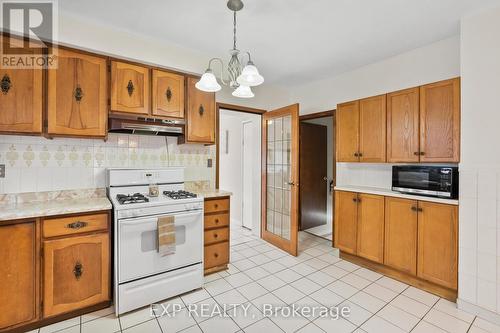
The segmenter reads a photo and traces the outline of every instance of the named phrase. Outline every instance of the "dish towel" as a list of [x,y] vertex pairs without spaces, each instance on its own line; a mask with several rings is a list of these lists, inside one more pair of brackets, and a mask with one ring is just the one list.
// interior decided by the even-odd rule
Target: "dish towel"
[[175,216],[165,216],[157,219],[158,243],[158,251],[161,256],[165,256],[169,255],[174,254],[176,249],[175,226]]

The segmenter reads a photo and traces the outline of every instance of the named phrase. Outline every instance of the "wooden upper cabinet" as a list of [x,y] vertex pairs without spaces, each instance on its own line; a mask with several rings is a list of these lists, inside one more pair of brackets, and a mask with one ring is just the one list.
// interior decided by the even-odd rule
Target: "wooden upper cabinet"
[[179,118],[184,118],[185,98],[184,100],[185,83],[184,76],[164,71],[154,69],[152,72],[152,115],[159,116]]
[[417,219],[417,201],[390,197],[385,197],[385,236],[384,259],[384,264],[401,271],[412,275],[416,275],[417,265],[417,228],[418,224]]
[[382,95],[359,100],[359,151],[358,151],[361,162],[386,162],[386,95]]
[[38,306],[39,266],[38,233],[35,221],[0,226],[0,252],[3,258],[0,268],[0,283],[1,287],[0,298],[0,330],[10,327],[28,323],[38,319]]
[[418,206],[419,211],[418,216],[418,255],[417,276],[424,279],[452,289],[457,289],[457,272],[458,252],[457,248],[458,226],[458,206],[419,201]]
[[379,263],[383,263],[384,253],[384,196],[365,194],[358,194],[358,215],[357,238],[357,255]]
[[148,114],[150,109],[150,68],[117,61],[111,61],[111,111],[115,112],[119,112],[139,114]]
[[[43,94],[42,81],[42,69],[0,69],[0,81],[1,85],[0,100],[0,132],[10,133],[31,134],[40,134],[42,131]],[[15,38],[10,38],[3,36],[3,43],[9,43],[22,48],[22,40]]]
[[352,102],[345,103],[337,105],[336,116],[336,158],[338,162],[358,162],[359,160],[358,154],[359,146],[359,101],[354,101]]
[[79,136],[105,137],[106,133],[108,110],[108,95],[106,63],[106,58],[100,57],[65,49],[58,49],[57,69],[48,69],[48,127],[47,131],[49,135]]
[[335,191],[335,218],[334,229],[335,246],[346,253],[356,254],[357,248],[357,230],[358,210],[358,206],[357,202],[358,198],[358,194],[353,192]]
[[404,162],[419,162],[419,154],[420,150],[419,141],[419,87],[391,93],[387,95],[387,161],[391,163]]
[[189,77],[187,81],[187,99],[186,126],[186,142],[210,144],[215,144],[215,93],[209,93],[198,90],[195,85],[199,78]]
[[43,259],[44,271],[43,281],[44,287],[43,299],[44,303],[44,316],[48,317],[100,303],[110,299],[110,258],[109,235],[105,233],[83,236],[77,236],[44,241],[44,255]]
[[420,87],[420,162],[459,162],[460,152],[460,79],[457,78],[426,85]]

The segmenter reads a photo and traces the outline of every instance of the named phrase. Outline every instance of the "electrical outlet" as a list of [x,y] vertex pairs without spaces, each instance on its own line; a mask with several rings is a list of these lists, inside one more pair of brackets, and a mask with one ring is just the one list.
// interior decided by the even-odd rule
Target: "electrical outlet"
[[208,159],[207,160],[207,167],[210,168],[212,167],[212,159],[210,158]]
[[0,164],[0,178],[5,178],[5,164]]

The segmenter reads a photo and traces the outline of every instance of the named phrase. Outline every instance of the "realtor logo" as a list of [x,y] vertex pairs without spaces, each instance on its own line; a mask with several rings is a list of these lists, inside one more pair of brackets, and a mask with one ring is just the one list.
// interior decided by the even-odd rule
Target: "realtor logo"
[[1,36],[1,55],[0,68],[9,69],[56,68],[56,49],[48,47],[50,43],[57,39],[57,0],[33,1],[27,1],[19,0],[15,1],[7,0],[0,0],[1,6],[1,26],[3,33]]

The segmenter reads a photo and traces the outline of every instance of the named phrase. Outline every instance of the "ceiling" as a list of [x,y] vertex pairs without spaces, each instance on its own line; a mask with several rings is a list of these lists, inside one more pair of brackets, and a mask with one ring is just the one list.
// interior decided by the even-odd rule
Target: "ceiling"
[[[238,15],[238,49],[251,51],[253,59],[268,83],[291,85],[327,78],[436,41],[459,34],[459,19],[469,12],[495,4],[500,4],[499,0],[282,0],[244,0],[245,7]],[[129,0],[59,0],[60,10],[110,26],[173,43],[228,60],[228,51],[232,46],[232,13],[227,9],[225,0],[149,0],[145,1]]]

